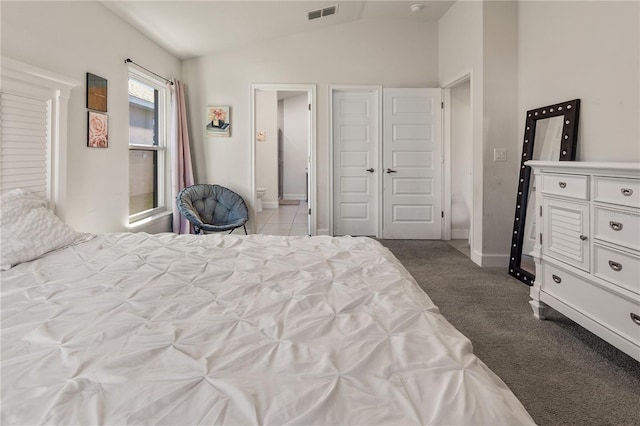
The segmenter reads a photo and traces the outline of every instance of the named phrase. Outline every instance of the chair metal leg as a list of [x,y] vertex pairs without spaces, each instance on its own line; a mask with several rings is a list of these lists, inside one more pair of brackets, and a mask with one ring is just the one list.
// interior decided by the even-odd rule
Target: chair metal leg
[[[242,225],[244,229],[245,235],[248,235],[246,228],[246,225],[242,224],[244,225]],[[236,228],[232,229],[229,233],[230,234],[232,234]]]

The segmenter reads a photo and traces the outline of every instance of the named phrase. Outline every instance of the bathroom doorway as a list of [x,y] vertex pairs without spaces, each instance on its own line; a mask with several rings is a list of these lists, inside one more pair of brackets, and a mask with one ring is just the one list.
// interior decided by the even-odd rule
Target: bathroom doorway
[[253,189],[254,199],[251,229],[253,233],[296,236],[301,235],[315,235],[315,129],[315,85],[281,84],[253,84],[252,89],[252,125]]

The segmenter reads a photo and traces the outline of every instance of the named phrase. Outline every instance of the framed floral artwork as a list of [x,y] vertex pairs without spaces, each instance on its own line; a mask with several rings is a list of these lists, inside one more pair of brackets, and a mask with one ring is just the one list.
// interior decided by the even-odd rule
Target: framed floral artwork
[[219,137],[229,137],[231,128],[230,115],[230,106],[209,106],[207,109],[207,117],[206,132],[208,136]]
[[87,73],[87,95],[86,100],[87,104],[87,108],[98,111],[107,112],[107,80],[91,73]]
[[108,115],[103,113],[92,111],[88,111],[88,141],[87,146],[94,148],[108,148]]

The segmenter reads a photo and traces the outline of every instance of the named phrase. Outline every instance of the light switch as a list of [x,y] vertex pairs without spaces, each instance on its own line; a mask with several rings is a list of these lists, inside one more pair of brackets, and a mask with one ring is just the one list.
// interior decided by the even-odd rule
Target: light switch
[[507,150],[505,149],[494,149],[494,162],[501,161],[505,162],[506,160],[507,162]]

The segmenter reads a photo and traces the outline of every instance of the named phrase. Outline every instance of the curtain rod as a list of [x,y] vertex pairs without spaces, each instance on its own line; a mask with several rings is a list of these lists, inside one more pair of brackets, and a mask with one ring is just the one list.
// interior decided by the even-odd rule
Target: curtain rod
[[172,85],[174,85],[173,81],[171,81],[171,80],[161,76],[150,70],[136,63],[129,58],[126,58],[124,62],[125,64],[130,63],[131,63],[160,78],[164,80]]

